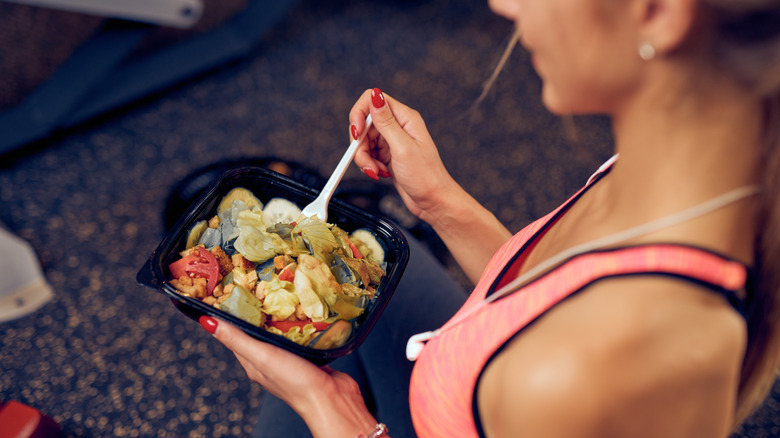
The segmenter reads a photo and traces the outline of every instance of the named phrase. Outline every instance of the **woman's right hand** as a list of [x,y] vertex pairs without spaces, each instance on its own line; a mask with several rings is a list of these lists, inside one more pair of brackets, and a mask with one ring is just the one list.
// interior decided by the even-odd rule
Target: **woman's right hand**
[[379,176],[387,177],[392,176],[395,187],[411,213],[429,223],[436,220],[436,214],[440,213],[447,194],[460,189],[445,168],[422,118],[418,112],[374,88],[364,92],[353,107],[349,114],[350,124],[350,133],[354,139],[365,129],[365,119],[368,114],[372,115],[373,124],[364,140],[357,150],[354,161],[364,173],[375,179]]
[[373,123],[364,140],[357,150],[354,161],[365,173],[375,179],[379,176],[391,176],[397,190],[410,212],[432,226],[466,274],[475,283],[497,249],[511,237],[510,232],[488,211],[455,182],[445,168],[422,118],[417,112],[375,88],[363,93],[349,113],[351,135],[356,139],[365,128],[365,119],[370,113]]

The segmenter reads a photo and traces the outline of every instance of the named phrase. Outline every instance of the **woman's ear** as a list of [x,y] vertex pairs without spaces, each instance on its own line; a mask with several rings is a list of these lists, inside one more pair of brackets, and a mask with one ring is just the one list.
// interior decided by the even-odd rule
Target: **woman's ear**
[[700,4],[699,0],[636,0],[635,16],[638,27],[638,46],[649,45],[654,49],[654,53],[661,55],[672,53],[685,43],[696,23],[697,9]]

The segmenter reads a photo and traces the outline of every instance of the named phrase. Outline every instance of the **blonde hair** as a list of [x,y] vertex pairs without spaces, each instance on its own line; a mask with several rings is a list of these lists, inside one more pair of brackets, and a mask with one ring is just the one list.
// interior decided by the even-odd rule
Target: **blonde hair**
[[517,44],[519,39],[519,29],[515,28],[501,56],[490,77],[485,82],[483,85],[482,92],[472,105],[471,109],[475,110],[478,105],[485,99],[492,88]]
[[710,8],[716,21],[717,28],[714,54],[721,67],[730,72],[752,92],[764,101],[765,114],[761,163],[763,180],[756,246],[756,277],[751,288],[747,312],[748,344],[742,367],[734,427],[738,426],[763,403],[777,378],[780,361],[780,266],[775,265],[780,262],[780,0],[702,0],[703,4]]

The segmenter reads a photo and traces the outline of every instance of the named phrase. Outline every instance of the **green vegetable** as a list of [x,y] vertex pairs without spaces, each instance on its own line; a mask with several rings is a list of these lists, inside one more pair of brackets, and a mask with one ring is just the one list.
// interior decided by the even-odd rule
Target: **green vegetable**
[[198,244],[200,238],[203,233],[208,227],[208,223],[206,220],[202,220],[195,223],[190,229],[188,233],[186,245],[186,249],[192,248]]
[[225,286],[228,284],[233,283],[233,281],[234,275],[232,271],[231,272],[224,276],[224,277],[221,282],[222,285]]
[[244,210],[239,213],[237,223],[239,231],[239,235],[234,244],[235,249],[248,260],[258,263],[263,262],[273,257],[278,254],[284,254],[287,246],[278,234],[270,233],[266,233],[262,220],[262,213],[258,211],[254,211]]
[[344,299],[356,306],[364,308],[368,306],[368,301],[370,301],[370,296],[373,294],[365,289],[364,289],[359,286],[350,284],[342,284],[342,293],[340,298]]
[[[282,238],[287,240],[291,239],[291,234],[294,227],[290,224],[277,223],[267,228],[267,231],[273,233],[278,234]],[[265,220],[265,213],[264,218]]]
[[355,272],[360,276],[363,286],[366,287],[372,284],[378,285],[380,282],[383,275],[384,277],[384,272],[381,267],[374,262],[366,259],[344,258],[344,262]]
[[265,323],[266,315],[261,311],[262,303],[244,287],[240,286],[235,286],[227,299],[221,304],[220,308],[224,311],[251,324],[260,327]]
[[331,253],[340,246],[336,238],[327,224],[314,217],[302,219],[293,230],[293,239],[304,239],[310,251],[313,256],[329,265],[331,261]]

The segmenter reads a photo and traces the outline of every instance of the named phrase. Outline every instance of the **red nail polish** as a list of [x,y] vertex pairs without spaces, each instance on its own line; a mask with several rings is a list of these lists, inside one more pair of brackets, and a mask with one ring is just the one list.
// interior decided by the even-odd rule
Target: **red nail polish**
[[217,320],[207,315],[203,315],[199,317],[199,322],[204,329],[208,332],[213,335],[216,331],[217,327]]
[[356,125],[352,124],[354,125],[351,125],[351,132],[353,140],[354,140],[358,138],[358,134]]
[[373,169],[367,167],[362,169],[365,174],[374,180],[378,180],[378,177],[376,173]]
[[379,177],[386,178],[391,177],[391,175],[389,172],[382,169],[379,169],[378,174]]
[[371,100],[374,107],[378,109],[383,107],[385,103],[385,100],[383,94],[380,89],[376,88],[375,87],[372,91],[371,96]]

